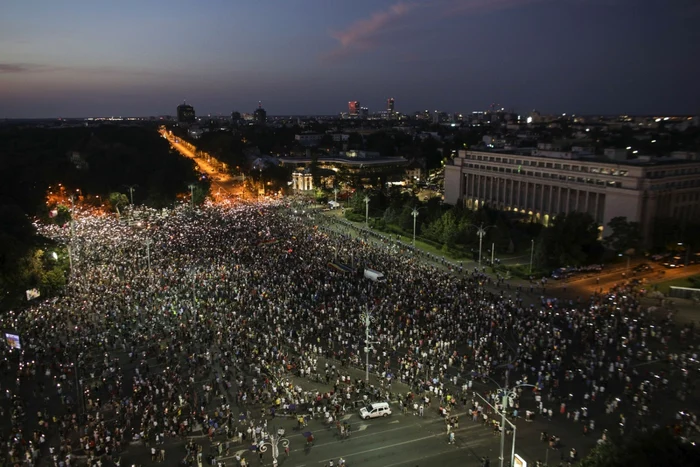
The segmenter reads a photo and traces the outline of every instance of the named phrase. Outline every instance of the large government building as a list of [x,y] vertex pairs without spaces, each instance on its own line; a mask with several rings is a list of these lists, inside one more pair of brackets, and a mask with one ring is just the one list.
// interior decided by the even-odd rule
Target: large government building
[[584,148],[574,148],[566,152],[549,150],[541,145],[539,149],[525,151],[521,154],[462,150],[445,168],[445,202],[451,204],[463,203],[473,210],[486,205],[495,209],[513,211],[547,225],[558,214],[578,211],[588,212],[600,225],[602,230],[612,218],[623,216],[642,225],[644,239],[649,241],[654,219],[666,217],[690,220],[700,218],[700,163],[694,154],[679,153],[671,157],[657,158],[644,156],[629,160],[625,150],[606,150],[606,157],[591,156]]

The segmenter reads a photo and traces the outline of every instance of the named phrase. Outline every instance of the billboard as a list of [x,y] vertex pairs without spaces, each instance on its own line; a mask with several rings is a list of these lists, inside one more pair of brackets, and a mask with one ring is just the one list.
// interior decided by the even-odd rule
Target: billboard
[[6,342],[7,344],[10,349],[21,349],[21,345],[19,336],[14,334],[6,333],[5,332],[5,336]]

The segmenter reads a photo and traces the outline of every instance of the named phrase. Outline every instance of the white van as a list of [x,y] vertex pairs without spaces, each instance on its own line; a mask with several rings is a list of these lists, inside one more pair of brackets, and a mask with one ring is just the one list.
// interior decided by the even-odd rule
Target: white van
[[384,417],[390,416],[392,412],[388,402],[378,402],[376,403],[372,403],[360,409],[360,417],[365,420],[367,420],[371,418]]
[[365,268],[364,271],[364,277],[375,282],[385,282],[386,280],[385,276],[380,272],[369,268]]

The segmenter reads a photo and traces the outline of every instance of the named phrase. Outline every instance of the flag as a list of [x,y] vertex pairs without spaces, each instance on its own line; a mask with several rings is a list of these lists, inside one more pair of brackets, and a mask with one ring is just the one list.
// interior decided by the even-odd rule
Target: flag
[[30,301],[33,299],[38,298],[40,295],[40,293],[38,289],[34,288],[26,290],[26,292],[27,300]]

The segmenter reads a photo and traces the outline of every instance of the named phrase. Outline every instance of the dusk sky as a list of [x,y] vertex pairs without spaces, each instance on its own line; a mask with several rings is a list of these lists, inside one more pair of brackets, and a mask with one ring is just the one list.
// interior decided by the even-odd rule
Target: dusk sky
[[183,99],[194,106],[198,115],[253,111],[260,99],[270,115],[297,114],[334,114],[347,110],[348,100],[358,100],[372,111],[384,109],[386,97],[395,97],[397,111],[436,110],[465,113],[486,108],[493,103],[524,113],[536,108],[543,113],[700,114],[700,0],[161,0],[84,1],[80,0],[4,0],[0,5],[0,118],[172,115]]

